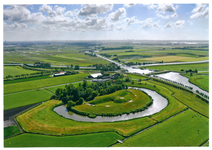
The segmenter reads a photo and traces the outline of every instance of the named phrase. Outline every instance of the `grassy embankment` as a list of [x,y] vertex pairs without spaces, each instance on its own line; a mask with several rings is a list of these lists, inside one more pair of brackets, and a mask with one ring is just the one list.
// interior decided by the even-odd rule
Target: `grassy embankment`
[[88,103],[92,104],[93,105],[88,105],[84,103],[83,105],[78,105],[73,108],[81,112],[85,112],[90,114],[94,114],[99,116],[103,114],[107,115],[108,114],[112,114],[115,116],[119,115],[120,114],[124,114],[129,113],[133,111],[139,110],[140,112],[140,109],[148,108],[147,104],[151,102],[151,98],[143,92],[138,90],[135,90],[130,89],[126,90],[123,90],[117,91],[111,94],[96,97],[96,98]]
[[191,110],[188,110],[184,112],[169,119],[164,122],[153,127],[128,139],[122,144],[117,144],[114,146],[119,147],[162,147],[166,146],[170,147],[177,146],[199,146],[205,142],[209,139],[209,119]]
[[26,91],[18,93],[11,94],[7,95],[4,95],[4,110],[10,109],[27,105],[41,102],[48,100],[49,100],[52,94],[52,93],[49,92],[43,89],[42,90],[38,90]]
[[153,115],[149,117],[144,117],[130,120],[111,123],[95,123],[83,122],[79,122],[64,118],[60,116],[56,113],[51,110],[57,105],[62,103],[56,100],[48,101],[37,107],[17,117],[17,119],[21,125],[24,130],[28,132],[42,133],[55,134],[59,135],[64,134],[68,135],[73,134],[80,134],[96,132],[109,131],[115,131],[122,135],[127,136],[131,135],[145,128],[154,124],[158,121],[161,121],[187,108],[187,107],[178,101],[172,96],[173,92],[171,91],[163,85],[162,86],[158,85],[155,87],[149,84],[145,87],[147,88],[161,89],[159,94],[166,95],[169,101],[169,105],[160,112]]
[[7,147],[106,147],[111,145],[115,143],[118,139],[122,140],[124,138],[118,134],[114,132],[104,132],[106,133],[87,134],[83,135],[67,136],[60,137],[56,136],[39,135],[35,134],[31,134],[27,133],[23,134],[4,140],[4,146]]
[[29,81],[18,83],[8,84],[4,85],[4,94],[6,94],[18,92],[28,90],[36,89],[40,88],[45,87],[56,85],[68,83],[75,82],[83,80],[83,78],[89,75],[88,73],[81,73],[79,74],[72,75],[57,77],[44,79],[38,80]]

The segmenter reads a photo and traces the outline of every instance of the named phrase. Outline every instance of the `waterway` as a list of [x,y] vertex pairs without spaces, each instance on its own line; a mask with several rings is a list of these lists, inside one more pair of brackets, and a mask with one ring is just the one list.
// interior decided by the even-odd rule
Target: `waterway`
[[76,121],[91,122],[111,122],[128,120],[136,118],[138,118],[155,114],[155,113],[159,112],[165,108],[168,104],[168,100],[154,91],[148,89],[142,88],[132,88],[135,89],[140,90],[145,92],[150,96],[151,96],[153,100],[153,104],[145,110],[141,112],[135,113],[130,113],[129,115],[125,114],[121,115],[123,116],[107,117],[98,116],[95,118],[90,118],[86,116],[82,116],[74,113],[72,112],[68,112],[65,105],[57,106],[59,107],[54,108],[54,111],[58,113],[60,115],[66,118],[68,118]]
[[161,74],[155,75],[159,77],[160,77],[174,81],[177,81],[175,82],[181,83],[188,86],[192,87],[194,92],[197,90],[201,93],[203,93],[209,96],[209,93],[208,92],[203,90],[197,86],[191,83],[190,83],[188,78],[181,75],[179,74],[181,73],[174,72],[170,72],[168,73]]

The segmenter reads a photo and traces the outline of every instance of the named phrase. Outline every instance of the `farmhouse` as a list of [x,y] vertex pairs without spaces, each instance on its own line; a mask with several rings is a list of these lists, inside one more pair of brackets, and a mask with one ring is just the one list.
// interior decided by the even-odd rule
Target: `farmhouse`
[[56,74],[52,74],[53,77],[65,75],[66,72],[64,71]]

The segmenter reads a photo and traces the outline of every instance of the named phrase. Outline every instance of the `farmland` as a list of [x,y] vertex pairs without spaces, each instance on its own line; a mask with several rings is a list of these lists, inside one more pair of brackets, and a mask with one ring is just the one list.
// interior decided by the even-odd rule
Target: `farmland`
[[[22,77],[4,79],[4,111],[32,104],[41,103],[28,110],[14,116],[18,124],[10,127],[4,128],[5,132],[4,147],[106,147],[110,146],[121,147],[156,147],[189,146],[209,146],[209,106],[208,102],[199,97],[194,93],[179,87],[152,77],[149,75],[156,74],[166,71],[176,71],[189,78],[190,82],[209,92],[209,63],[188,64],[174,65],[158,65],[159,63],[170,62],[186,62],[204,60],[209,60],[208,52],[210,51],[206,44],[197,44],[193,46],[184,44],[175,45],[167,44],[161,44],[157,42],[149,44],[143,41],[139,44],[127,41],[123,42],[99,41],[89,41],[77,43],[73,42],[69,43],[51,42],[54,44],[33,44],[25,46],[17,45],[15,50],[13,46],[4,47],[4,63],[20,63],[33,64],[36,62],[48,63],[52,65],[59,65],[55,67],[41,68],[31,65],[27,70],[20,66],[4,66],[4,76],[12,75],[13,76],[24,74]],[[75,109],[79,111],[88,113],[94,115],[90,119],[96,119],[105,115],[112,114],[117,117],[122,117],[128,114],[134,115],[136,110],[152,108],[151,106],[145,107],[152,99],[147,93],[130,88],[132,87],[145,88],[156,92],[167,100],[168,104],[165,108],[153,114],[138,118],[128,119],[122,121],[106,122],[94,122],[78,121],[66,118],[54,111],[55,108],[61,105],[65,106],[64,99],[68,102],[72,101],[74,105],[72,105],[68,113],[69,115],[77,114],[70,110]],[[141,66],[142,69],[152,69],[154,72],[148,75],[142,74],[132,74],[122,68],[106,71],[102,68],[106,66],[111,67],[109,62],[94,55],[101,54],[108,58],[116,61],[129,67],[136,64],[151,63],[156,63],[158,66]],[[87,87],[84,85],[85,81],[93,93],[98,93],[94,99],[89,99],[83,98],[82,104],[78,105],[73,95],[70,95],[67,86],[73,85],[71,90],[75,90],[77,96],[86,95]],[[113,92],[109,94],[109,87],[114,84],[124,85],[124,89]],[[74,72],[74,74],[55,77],[51,75],[62,71]],[[88,77],[88,75],[101,72],[103,76],[94,79]],[[80,68],[75,69],[76,64],[82,67],[93,66],[99,69]],[[185,73],[189,69],[193,70],[197,69],[198,73]],[[100,95],[100,90],[108,92],[108,94]],[[29,76],[35,72],[39,72],[41,74]],[[121,145],[117,140],[124,141]],[[102,80],[108,80],[103,85]],[[41,69],[42,71],[35,71],[37,69]],[[60,100],[58,97],[64,97]],[[99,84],[98,88],[94,87]]]

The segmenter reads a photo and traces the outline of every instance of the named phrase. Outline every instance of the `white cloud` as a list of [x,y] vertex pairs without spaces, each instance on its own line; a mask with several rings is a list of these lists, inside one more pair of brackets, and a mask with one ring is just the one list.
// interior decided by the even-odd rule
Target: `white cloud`
[[18,22],[40,22],[44,20],[45,18],[41,12],[33,13],[32,13],[24,6],[14,5],[10,7],[6,9],[5,8],[3,13],[4,15],[4,19],[5,21]]
[[152,18],[147,18],[146,20],[142,21],[143,25],[138,28],[147,28],[152,26]]
[[188,25],[193,25],[194,23],[190,21],[186,21],[190,24]]
[[172,18],[174,18],[178,17],[177,13],[173,13],[175,14],[171,15]]
[[128,3],[130,4],[124,4],[124,7],[131,7],[137,4],[132,3]]
[[196,6],[192,11],[193,14],[189,17],[193,19],[194,18],[204,18],[209,15],[209,7],[206,7],[206,4],[196,4]]
[[158,8],[157,9],[158,12],[166,13],[167,12],[176,12],[176,10],[174,6],[172,5],[174,4],[159,4]]
[[160,14],[157,14],[157,16],[163,19],[169,19],[171,17],[168,15],[164,16]]
[[39,12],[40,11],[46,12],[47,10],[47,12],[52,11],[52,7],[47,5],[48,4],[44,4],[39,8]]
[[119,21],[120,17],[127,15],[126,14],[126,9],[124,8],[119,8],[119,9],[114,12],[113,11],[110,15],[109,13],[109,18],[113,21]]
[[105,13],[112,10],[113,6],[113,4],[86,4],[85,7],[84,6],[81,10],[80,8],[79,15],[84,16],[88,16],[96,14],[100,14]]
[[151,4],[146,7],[149,9],[154,9],[158,7],[158,5],[156,4]]
[[182,28],[185,23],[185,20],[179,20],[175,22],[176,27],[178,28]]
[[168,23],[163,27],[167,28],[171,28],[172,27],[172,23]]
[[161,26],[156,22],[157,23],[153,23],[152,26],[155,28],[160,28]]
[[21,24],[14,22],[16,23],[14,23],[10,25],[8,25],[8,24],[4,22],[4,28],[27,28],[27,25],[24,23],[19,23]]

